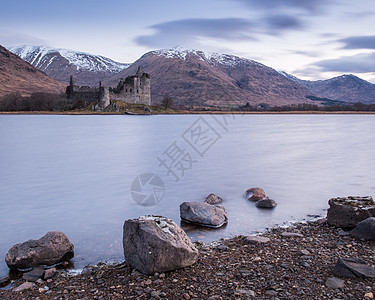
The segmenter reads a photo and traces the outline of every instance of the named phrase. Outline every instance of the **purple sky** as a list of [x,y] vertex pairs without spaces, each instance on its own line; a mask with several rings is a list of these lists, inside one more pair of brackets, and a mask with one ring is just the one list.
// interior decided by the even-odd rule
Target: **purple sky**
[[147,51],[178,46],[213,52],[227,53],[256,60],[278,70],[286,71],[304,79],[323,79],[347,73],[351,73],[375,83],[375,4],[373,0],[221,0],[190,1],[166,0],[151,1],[93,0],[73,0],[58,1],[36,0],[32,1],[21,0],[3,2],[0,14],[0,44],[7,47],[22,45],[45,45],[53,47],[72,49],[105,56],[120,62],[133,62]]

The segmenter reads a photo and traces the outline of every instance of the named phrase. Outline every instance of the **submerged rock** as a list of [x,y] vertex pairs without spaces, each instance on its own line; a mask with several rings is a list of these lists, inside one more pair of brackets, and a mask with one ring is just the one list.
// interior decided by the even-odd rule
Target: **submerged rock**
[[351,196],[347,197],[330,198],[329,202],[330,207],[327,212],[327,221],[329,225],[331,225],[342,228],[353,228],[360,222],[370,217],[375,217],[375,203],[370,196],[363,197],[355,196]]
[[256,207],[261,208],[265,208],[270,209],[276,207],[277,205],[276,201],[272,199],[266,198],[261,200],[260,200],[255,203]]
[[195,202],[183,202],[180,206],[180,218],[184,221],[203,226],[212,227],[220,227],[228,221],[226,209],[222,206],[215,206],[207,203]]
[[123,242],[124,254],[126,262],[132,267],[144,274],[149,275],[156,273],[161,273],[189,266],[195,263],[198,257],[198,251],[194,246],[189,238],[183,230],[174,222],[164,217],[156,216],[147,216],[125,221],[123,229]]
[[24,269],[41,265],[53,265],[70,259],[74,257],[74,247],[65,234],[57,231],[50,231],[40,239],[36,240],[30,240],[15,245],[7,252],[5,260],[9,268],[14,269]]
[[212,205],[222,203],[223,201],[223,199],[212,193],[208,196],[207,197],[204,202]]
[[251,188],[246,191],[244,196],[249,200],[256,201],[261,200],[267,198],[267,196],[263,189],[258,187],[254,187],[252,188]]
[[367,264],[364,260],[357,258],[339,258],[339,259],[334,269],[334,274],[338,276],[354,278],[356,277],[367,278],[375,278],[375,269]]
[[362,238],[368,240],[375,240],[375,219],[374,217],[370,217],[363,221],[359,222],[355,228],[350,232],[350,236],[351,235],[358,238]]

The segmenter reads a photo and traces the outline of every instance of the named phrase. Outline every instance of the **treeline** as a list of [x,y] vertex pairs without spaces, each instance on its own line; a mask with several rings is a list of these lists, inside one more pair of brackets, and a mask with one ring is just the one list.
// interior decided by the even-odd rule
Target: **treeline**
[[34,93],[29,96],[22,96],[19,92],[7,94],[0,99],[0,111],[64,111],[69,110],[77,108],[76,107],[71,100],[66,98],[65,94],[54,94],[39,92]]
[[357,103],[333,105],[325,105],[319,106],[317,105],[304,103],[300,104],[296,104],[280,106],[274,106],[272,107],[267,104],[261,104],[253,106],[248,104],[239,108],[242,111],[269,111],[273,112],[294,111],[325,111],[329,112],[336,111],[354,111],[367,112],[371,112],[375,111],[375,104],[364,104],[358,101]]

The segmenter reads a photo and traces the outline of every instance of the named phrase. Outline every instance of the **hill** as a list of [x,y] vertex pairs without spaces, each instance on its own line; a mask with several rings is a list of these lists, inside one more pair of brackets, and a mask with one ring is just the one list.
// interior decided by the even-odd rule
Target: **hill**
[[13,92],[20,92],[24,96],[28,96],[35,92],[58,93],[65,91],[65,86],[57,81],[49,77],[41,71],[26,62],[16,55],[12,53],[0,45],[0,97]]

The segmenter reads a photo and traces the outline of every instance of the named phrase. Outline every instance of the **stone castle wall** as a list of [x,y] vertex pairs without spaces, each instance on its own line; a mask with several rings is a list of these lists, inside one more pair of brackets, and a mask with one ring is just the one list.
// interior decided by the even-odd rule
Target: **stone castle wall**
[[75,86],[71,76],[70,84],[66,90],[67,97],[76,101],[95,102],[102,108],[103,108],[109,105],[111,101],[120,101],[128,103],[151,105],[150,82],[150,78],[149,74],[143,72],[139,66],[136,75],[127,77],[124,81],[122,78],[116,88],[106,87],[102,87],[101,83],[99,83],[99,87]]

